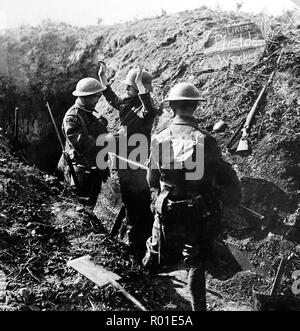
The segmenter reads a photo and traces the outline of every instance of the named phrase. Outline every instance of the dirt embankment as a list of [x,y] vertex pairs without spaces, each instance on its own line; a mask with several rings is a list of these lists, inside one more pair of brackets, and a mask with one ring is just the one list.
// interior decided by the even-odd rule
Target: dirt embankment
[[[285,223],[299,220],[300,165],[299,104],[299,33],[291,14],[277,19],[236,13],[218,13],[203,8],[170,16],[165,16],[113,26],[93,26],[83,29],[47,22],[36,28],[24,27],[0,36],[0,125],[12,135],[14,107],[20,107],[20,138],[28,159],[44,170],[53,170],[60,154],[58,144],[44,104],[44,95],[49,101],[58,124],[74,100],[71,94],[78,80],[86,76],[96,77],[98,60],[105,60],[110,68],[109,74],[115,90],[122,95],[124,87],[121,83],[129,69],[140,63],[153,73],[155,89],[153,95],[158,107],[170,87],[181,81],[192,81],[201,90],[205,101],[196,114],[204,127],[209,128],[220,119],[226,121],[229,127],[224,133],[215,135],[222,149],[224,157],[234,165],[241,179],[244,193],[244,205],[264,215],[265,219],[259,222],[240,211],[226,211],[226,240],[246,254],[245,271],[221,250],[221,259],[212,268],[208,283],[211,291],[217,291],[219,296],[210,293],[209,310],[222,310],[249,309],[252,303],[252,286],[262,284],[264,289],[269,289],[281,257],[294,258],[299,256],[299,233]],[[66,267],[66,261],[89,253],[109,269],[122,275],[124,285],[151,309],[164,310],[188,309],[187,297],[177,292],[168,279],[160,282],[161,287],[147,284],[145,273],[127,253],[124,245],[108,238],[103,229],[96,228],[93,219],[76,211],[76,199],[54,179],[16,160],[1,150],[1,167],[0,254],[1,270],[5,275],[5,291],[0,291],[1,309],[18,310],[43,310],[134,309],[110,287],[100,290]],[[217,70],[201,70],[201,54],[210,32],[229,25],[251,21],[255,22],[261,27],[266,40],[266,51],[253,63],[238,65],[227,64]],[[260,107],[251,134],[253,152],[251,156],[243,157],[227,151],[226,144],[254,103],[260,91],[275,67],[278,52],[283,46],[284,54],[273,81]],[[119,206],[117,198],[106,186],[96,211],[102,221],[109,228]],[[102,100],[98,106],[99,112],[108,118],[111,131],[119,127],[117,113]],[[155,125],[155,132],[168,124],[172,116],[167,107]],[[287,293],[290,285],[290,275],[284,278],[280,291]]]
[[[111,26],[92,26],[81,29],[64,24],[56,24],[46,21],[43,25],[33,28],[24,26],[1,36],[0,57],[0,82],[1,92],[0,117],[2,126],[12,133],[14,107],[20,106],[20,136],[26,147],[27,153],[38,166],[46,170],[53,169],[59,150],[44,103],[44,96],[46,96],[59,125],[65,112],[72,104],[74,99],[71,94],[78,80],[86,76],[97,77],[98,59],[105,60],[109,67],[114,89],[120,94],[124,93],[124,87],[121,82],[130,68],[135,67],[140,63],[154,75],[154,96],[158,105],[174,83],[184,80],[192,81],[201,89],[207,101],[203,105],[209,124],[221,117],[228,121],[231,131],[236,128],[240,119],[251,107],[260,89],[266,78],[260,75],[267,75],[276,61],[275,56],[262,65],[250,70],[251,64],[233,68],[224,63],[224,68],[213,72],[202,72],[201,65],[203,53],[211,33],[227,26],[247,22],[256,22],[267,38],[268,44],[265,55],[269,57],[280,45],[281,40],[285,46],[284,65],[280,67],[280,76],[276,80],[276,85],[268,96],[273,103],[267,102],[267,114],[260,132],[263,138],[266,134],[272,143],[272,136],[268,135],[282,127],[285,136],[291,136],[293,131],[297,130],[296,113],[289,110],[298,108],[297,95],[299,67],[298,46],[297,40],[298,31],[293,29],[292,18],[288,16],[278,19],[272,19],[262,16],[253,17],[246,14],[215,12],[204,8],[168,16],[164,16]],[[99,104],[99,111],[108,117],[111,130],[118,126],[117,114],[102,100]],[[158,123],[158,130],[169,120],[170,114],[166,112]],[[279,122],[284,113],[285,124]],[[54,142],[49,147],[48,140]],[[285,35],[279,40],[280,33]]]

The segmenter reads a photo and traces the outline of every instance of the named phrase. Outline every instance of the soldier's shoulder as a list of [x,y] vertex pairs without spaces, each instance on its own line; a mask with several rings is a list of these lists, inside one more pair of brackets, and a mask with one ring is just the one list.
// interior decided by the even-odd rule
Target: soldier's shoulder
[[77,105],[73,105],[66,113],[64,117],[64,123],[67,124],[74,124],[79,122],[79,117],[81,110]]
[[200,125],[196,125],[194,130],[193,133],[194,138],[203,142],[206,150],[207,151],[213,153],[216,155],[218,155],[220,154],[220,150],[216,140],[209,132]]
[[195,130],[204,136],[206,140],[211,141],[215,141],[215,138],[200,124],[202,123],[199,123],[195,124]]
[[167,138],[165,137],[170,136],[170,132],[169,125],[164,125],[163,127],[158,130],[154,136],[154,138],[161,140]]
[[204,129],[196,122],[192,123],[188,123],[188,124],[190,127],[190,131],[186,133],[185,132],[185,137],[191,137],[189,138],[198,140],[200,139],[206,141],[210,139],[210,134]]
[[68,109],[68,111],[67,111],[65,116],[72,116],[72,115],[76,116],[78,115],[80,111],[80,107],[78,105],[74,104],[73,106]]

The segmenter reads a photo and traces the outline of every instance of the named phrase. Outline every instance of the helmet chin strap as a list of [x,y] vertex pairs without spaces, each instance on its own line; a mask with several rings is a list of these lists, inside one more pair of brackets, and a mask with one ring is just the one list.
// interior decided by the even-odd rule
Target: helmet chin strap
[[86,110],[92,112],[94,111],[94,107],[96,106],[97,103],[95,103],[95,105],[92,105],[88,103],[86,97],[78,97],[79,102],[82,107]]

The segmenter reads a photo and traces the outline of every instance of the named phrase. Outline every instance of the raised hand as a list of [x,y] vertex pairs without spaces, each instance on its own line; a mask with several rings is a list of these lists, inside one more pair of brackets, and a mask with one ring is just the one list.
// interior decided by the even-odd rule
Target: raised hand
[[105,76],[106,74],[107,68],[106,70],[106,65],[103,61],[99,61],[99,67],[98,76],[101,77]]
[[99,65],[100,65],[98,73],[98,76],[101,83],[105,86],[107,86],[108,85],[106,73],[107,72],[107,68],[105,62],[101,61],[99,61]]
[[136,84],[140,94],[144,94],[148,91],[147,90],[143,84],[142,81],[143,73],[143,69],[141,65],[139,63],[138,67],[138,70],[137,75],[135,81]]
[[139,83],[142,84],[142,79],[143,73],[142,66],[140,65],[138,65],[138,71],[135,81],[135,82],[138,86]]

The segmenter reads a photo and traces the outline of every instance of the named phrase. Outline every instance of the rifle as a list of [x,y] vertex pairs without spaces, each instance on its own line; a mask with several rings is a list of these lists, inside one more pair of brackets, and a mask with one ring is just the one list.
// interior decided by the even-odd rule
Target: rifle
[[226,146],[228,151],[231,152],[233,152],[233,146],[236,142],[238,138],[240,132],[243,128],[246,120],[247,119],[243,118],[239,125],[238,129],[235,132],[228,143],[227,144]]
[[19,108],[17,107],[15,108],[14,121],[14,134],[13,138],[11,142],[11,149],[8,149],[9,152],[13,153],[13,155],[18,156],[20,160],[26,164],[30,164],[29,163],[24,154],[22,151],[23,148],[22,145],[19,140]]
[[126,215],[126,209],[124,204],[123,204],[114,223],[114,224],[110,233],[110,235],[113,239],[118,234],[121,227],[122,223],[123,220]]
[[[120,156],[113,153],[109,153],[109,154],[111,157],[115,157],[130,164],[134,166],[138,166],[142,169],[147,170],[148,168],[144,165],[137,162],[132,161]],[[258,213],[253,210],[242,205],[240,205],[240,208],[246,213],[262,221],[266,218],[262,215]],[[114,228],[118,226],[115,224],[113,228],[115,232],[116,230],[117,232],[119,228],[121,226],[122,218],[119,221],[119,216],[121,213],[121,209],[117,218],[115,222],[119,224],[119,226],[117,229],[114,229]],[[122,207],[123,209],[123,206]]]
[[265,218],[266,217],[262,215],[242,205],[240,205],[240,207],[243,211],[252,216],[260,220],[261,221],[263,221]]
[[15,109],[14,127],[14,137],[13,142],[14,150],[17,150],[20,144],[19,143],[18,137],[19,127],[18,123],[19,117],[19,109],[17,106]]
[[50,107],[48,101],[46,101],[46,105],[53,125],[58,139],[62,150],[62,152],[68,167],[70,175],[72,176],[76,188],[78,191],[80,187],[78,179],[72,162],[69,155],[65,150],[63,141],[62,140],[58,129],[54,118]]
[[242,137],[240,141],[237,149],[237,153],[241,153],[250,151],[249,144],[249,136],[252,122],[254,118],[260,102],[264,95],[267,89],[274,77],[276,70],[280,63],[283,53],[284,49],[282,48],[276,64],[276,66],[274,70],[270,76],[269,79],[261,91],[256,101],[248,115],[246,121],[242,130]]
[[17,155],[19,151],[23,148],[22,147],[19,141],[19,108],[17,107],[15,108],[14,121],[14,134],[12,142],[12,152],[15,152]]

